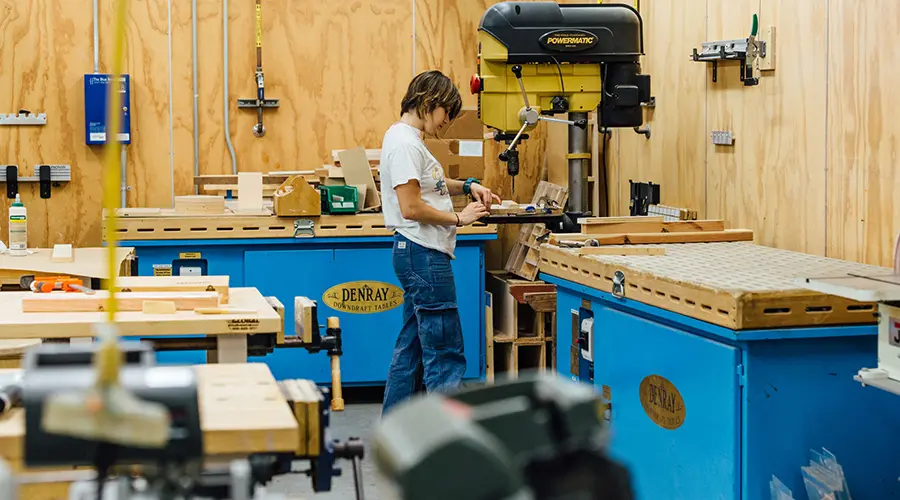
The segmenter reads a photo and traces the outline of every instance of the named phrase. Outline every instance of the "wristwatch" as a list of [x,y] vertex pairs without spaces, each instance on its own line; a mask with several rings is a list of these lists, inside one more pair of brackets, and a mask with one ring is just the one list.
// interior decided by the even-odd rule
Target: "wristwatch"
[[477,179],[470,177],[464,182],[463,187],[463,193],[467,195],[471,194],[471,184],[474,183],[480,184],[480,183]]

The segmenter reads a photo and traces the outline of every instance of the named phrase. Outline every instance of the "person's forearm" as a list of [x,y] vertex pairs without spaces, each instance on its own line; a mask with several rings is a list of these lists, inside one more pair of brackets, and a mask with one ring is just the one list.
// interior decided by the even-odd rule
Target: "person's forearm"
[[463,192],[464,181],[453,179],[444,179],[448,187],[449,193],[452,196],[462,195],[466,193]]
[[421,200],[406,209],[402,214],[405,219],[414,220],[420,223],[439,225],[450,225],[455,226],[459,220],[455,212],[445,212],[438,210]]

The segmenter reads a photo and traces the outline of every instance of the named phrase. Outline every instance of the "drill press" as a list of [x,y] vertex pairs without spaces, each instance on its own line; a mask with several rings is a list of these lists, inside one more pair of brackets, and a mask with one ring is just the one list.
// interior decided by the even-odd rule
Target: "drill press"
[[[519,170],[518,145],[540,121],[568,124],[569,216],[573,220],[587,210],[585,163],[589,158],[587,128],[588,112],[597,109],[598,126],[604,128],[630,127],[637,130],[643,123],[642,103],[650,102],[650,76],[640,74],[639,60],[643,53],[642,22],[640,14],[632,7],[620,4],[584,4],[560,5],[554,2],[501,2],[489,8],[482,17],[479,29],[478,69],[471,81],[471,91],[478,96],[479,116],[483,123],[495,131],[495,139],[508,145],[499,160],[506,162],[509,175],[515,177]],[[569,119],[558,119],[551,116],[566,113]]]

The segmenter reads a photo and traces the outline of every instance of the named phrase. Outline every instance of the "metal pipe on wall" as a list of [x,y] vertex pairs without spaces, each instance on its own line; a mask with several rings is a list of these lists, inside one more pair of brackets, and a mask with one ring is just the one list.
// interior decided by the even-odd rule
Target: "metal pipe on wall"
[[168,79],[169,101],[169,151],[170,173],[171,195],[171,200],[173,208],[175,203],[174,156],[174,118],[173,95],[173,63],[172,40],[172,0],[168,0],[167,4],[168,24],[168,68],[169,74]]
[[123,209],[127,206],[127,193],[128,189],[127,182],[127,161],[126,146],[121,143],[120,170],[121,168],[120,204]]
[[93,73],[99,73],[99,11],[98,0],[93,0],[93,62],[94,64]]
[[224,121],[223,125],[227,147],[231,158],[233,175],[237,175],[237,166],[235,153],[230,134],[229,99],[229,64],[228,66],[229,53],[228,44],[229,46],[228,25],[229,20],[228,11],[229,0],[223,0],[223,76]]
[[[568,202],[569,211],[581,213],[586,212],[586,183],[584,178],[586,159],[582,158],[568,158],[568,187],[569,191]],[[581,128],[574,125],[568,125],[568,154],[573,155],[582,155],[588,152],[588,136],[587,127]],[[568,114],[568,119],[574,121],[585,120],[589,117],[585,112],[573,112]]]
[[[192,72],[193,94],[193,140],[194,176],[199,176],[199,130],[198,73],[198,39],[197,16],[197,0],[192,0],[191,22],[192,32]],[[199,188],[196,184],[194,188],[196,194]]]

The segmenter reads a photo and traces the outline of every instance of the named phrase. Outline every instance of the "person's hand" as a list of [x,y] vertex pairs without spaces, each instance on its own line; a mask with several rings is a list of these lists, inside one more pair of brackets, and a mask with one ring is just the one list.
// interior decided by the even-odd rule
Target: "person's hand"
[[470,184],[470,192],[475,201],[482,203],[489,212],[491,206],[494,201],[499,204],[501,203],[500,197],[492,193],[490,189],[474,182]]
[[462,226],[466,226],[471,224],[483,217],[489,215],[489,210],[480,202],[472,202],[465,207],[462,212],[458,213],[460,224]]

